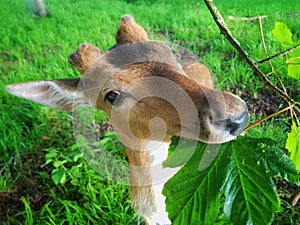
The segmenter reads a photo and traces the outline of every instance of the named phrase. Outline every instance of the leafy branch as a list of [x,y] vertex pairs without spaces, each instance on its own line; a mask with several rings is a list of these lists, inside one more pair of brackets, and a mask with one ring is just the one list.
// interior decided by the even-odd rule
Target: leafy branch
[[289,96],[283,91],[273,84],[261,70],[257,67],[255,62],[241,46],[237,40],[233,37],[230,31],[227,27],[225,22],[222,16],[213,2],[213,0],[204,0],[204,1],[212,15],[214,20],[218,26],[221,32],[225,37],[232,45],[237,50],[250,66],[256,75],[261,78],[261,80],[290,104],[294,104],[296,101]]
[[[223,212],[226,217],[226,224],[242,225],[245,224],[264,225],[271,224],[275,212],[281,211],[280,200],[274,182],[273,177],[283,178],[292,183],[299,183],[299,175],[294,165],[291,161],[284,153],[274,140],[266,139],[261,139],[245,137],[239,137],[238,139],[221,145],[210,145],[199,142],[194,151],[193,155],[183,168],[171,179],[166,183],[163,190],[163,194],[167,197],[166,202],[167,210],[173,225],[192,224],[202,224],[206,225],[215,224],[220,212],[222,193],[225,198],[225,202],[223,206]],[[165,162],[164,166],[181,166],[181,160],[177,160],[177,165],[172,161]],[[179,137],[172,138],[171,148],[177,145]],[[183,151],[188,149],[188,140],[186,140],[185,148]],[[194,148],[193,141],[190,147]],[[180,158],[185,153],[181,152]],[[211,162],[207,167],[207,161]],[[187,151],[188,156],[191,151]],[[204,162],[205,166],[200,166]],[[214,157],[213,161],[210,160]]]
[[[264,41],[261,19],[258,15],[260,30],[266,59],[258,62],[253,60],[232,35],[212,0],[204,0],[221,32],[238,51],[261,80],[287,102],[288,106],[250,125],[246,130],[270,118],[289,110],[292,118],[292,127],[287,139],[285,148],[290,152],[290,158],[282,151],[282,147],[275,141],[268,139],[260,138],[240,137],[235,140],[219,145],[206,144],[199,142],[195,148],[186,140],[184,148],[177,149],[178,137],[173,138],[169,149],[172,153],[164,163],[164,167],[174,167],[179,166],[186,162],[183,168],[171,179],[164,186],[163,193],[166,197],[166,208],[173,225],[190,224],[229,224],[240,225],[247,224],[262,225],[271,224],[274,218],[274,213],[282,210],[279,197],[273,178],[280,178],[292,183],[299,185],[300,155],[300,126],[295,110],[299,111],[299,103],[288,95],[284,85],[272,64],[271,60],[289,53],[290,58],[285,61],[288,66],[289,75],[295,78],[299,76],[297,67],[300,63],[299,54],[293,52],[300,49],[299,45],[273,56],[269,56]],[[282,88],[280,88],[273,84],[258,66],[265,62],[269,63],[273,75],[277,78]],[[283,37],[281,29],[274,29],[283,41],[291,44],[291,33],[287,32],[288,38]],[[291,205],[295,205],[300,197],[300,187],[290,198]],[[282,28],[288,30],[283,24],[275,23]],[[219,211],[222,206],[224,211]]]
[[[299,105],[300,107],[300,102],[296,101],[289,96],[279,76],[276,72],[272,64],[271,60],[285,54],[290,53],[291,58],[287,59],[286,63],[288,66],[288,75],[299,80],[300,76],[300,46],[296,46],[286,51],[270,57],[268,55],[264,39],[262,28],[262,18],[258,16],[257,19],[259,20],[260,30],[263,45],[265,53],[267,58],[257,63],[255,62],[241,46],[239,42],[233,36],[227,26],[222,16],[213,2],[213,0],[204,0],[204,1],[212,15],[214,20],[218,26],[221,32],[225,37],[231,44],[240,54],[245,61],[249,64],[253,71],[263,82],[280,96],[288,103],[288,107],[264,118],[255,122],[247,127],[245,131],[256,125],[260,124],[262,122],[279,114],[284,112],[289,109],[290,111],[290,116],[294,124],[290,131],[295,133],[295,137],[296,136],[300,135],[300,132],[294,130],[293,127],[300,127],[299,117],[295,111],[300,112]],[[292,34],[285,24],[277,22],[275,24],[275,28],[272,32],[275,37],[279,40],[283,47],[289,44],[293,44],[292,38]],[[292,142],[292,144],[289,144],[290,148],[291,156],[296,154],[298,156],[292,159],[296,166],[299,171],[300,169],[300,162],[296,159],[300,157],[300,140],[296,138],[290,139],[288,137],[287,142]],[[268,78],[268,76],[261,71],[258,66],[264,62],[268,62],[270,66],[272,72],[269,74],[274,74],[278,80],[281,85],[281,89],[272,83]]]

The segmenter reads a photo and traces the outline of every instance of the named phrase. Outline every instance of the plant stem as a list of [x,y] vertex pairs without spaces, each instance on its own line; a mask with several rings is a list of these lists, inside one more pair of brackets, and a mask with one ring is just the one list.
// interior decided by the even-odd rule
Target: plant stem
[[271,82],[260,69],[256,66],[254,61],[241,46],[237,40],[233,37],[230,31],[227,27],[225,22],[222,16],[213,2],[213,0],[204,0],[204,1],[212,15],[221,32],[225,37],[231,44],[242,56],[250,66],[256,75],[261,78],[262,81],[290,104],[294,104],[295,102],[291,97],[287,95],[280,89]]
[[[268,59],[269,56],[267,50],[267,48],[265,42],[263,31],[262,21],[260,16],[258,16],[259,26],[262,42],[263,47],[265,54]],[[282,81],[279,76],[275,70],[271,61],[272,60],[268,61],[270,68],[272,72],[276,77],[280,84],[285,94],[288,95],[288,94],[284,85]],[[293,117],[293,110],[294,109],[290,108],[290,115],[292,119]],[[288,103],[289,107],[291,104],[289,101]]]
[[240,17],[228,16],[228,19],[235,21],[251,21],[259,19],[257,18],[263,19],[268,17],[265,15],[263,16],[247,17]]
[[244,129],[243,132],[245,132],[255,126],[263,122],[264,121],[269,119],[286,111],[294,107],[295,105],[295,103],[294,103],[290,105],[289,106],[274,113],[259,120],[251,124]]
[[261,60],[257,62],[256,63],[257,67],[258,66],[266,62],[270,61],[274,59],[282,56],[299,48],[300,48],[300,45],[293,47],[282,52],[276,54],[265,59]]
[[300,198],[300,186],[298,186],[298,187],[294,193],[292,195],[289,200],[290,204],[293,206],[295,206],[299,200]]

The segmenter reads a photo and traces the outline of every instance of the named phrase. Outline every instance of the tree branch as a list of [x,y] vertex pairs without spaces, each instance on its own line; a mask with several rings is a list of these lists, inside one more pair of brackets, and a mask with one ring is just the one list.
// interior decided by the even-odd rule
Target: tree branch
[[254,72],[262,81],[290,104],[294,104],[295,102],[292,98],[287,95],[280,89],[271,82],[260,69],[256,66],[254,61],[241,46],[239,42],[233,37],[230,31],[227,27],[225,21],[213,2],[213,0],[204,0],[204,2],[208,8],[212,15],[221,32],[225,37],[231,44],[242,56],[250,66]]

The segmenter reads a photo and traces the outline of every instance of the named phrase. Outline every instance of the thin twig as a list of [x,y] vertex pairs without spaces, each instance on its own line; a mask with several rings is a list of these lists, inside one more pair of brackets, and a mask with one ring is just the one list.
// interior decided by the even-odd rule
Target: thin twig
[[287,107],[276,112],[261,119],[257,121],[256,121],[248,126],[242,131],[245,132],[255,126],[256,126],[264,121],[269,119],[286,111],[294,107],[295,105],[295,103],[292,104]]
[[234,21],[249,21],[258,20],[256,19],[260,18],[262,19],[268,17],[265,15],[263,16],[247,17],[240,17],[228,16],[228,19]]
[[298,186],[298,188],[296,190],[289,199],[290,204],[293,206],[294,206],[296,205],[300,198],[300,186]]
[[[269,57],[266,46],[263,32],[262,22],[259,16],[258,20],[259,22],[259,26],[261,37],[263,47],[266,57]],[[274,73],[274,68],[271,62],[272,61],[268,61],[269,65],[271,69],[272,73]]]
[[230,31],[227,27],[222,16],[216,7],[213,2],[213,0],[204,0],[204,1],[212,15],[221,32],[225,37],[232,45],[242,56],[251,67],[255,74],[260,77],[262,81],[272,89],[284,99],[288,102],[292,104],[296,103],[295,102],[291,97],[287,95],[280,89],[271,82],[265,75],[255,64],[254,60],[250,57],[248,56],[247,52],[243,49],[239,43],[232,35]]
[[[266,57],[269,57],[267,50],[267,48],[265,42],[263,30],[262,21],[260,17],[258,17],[259,25],[260,32],[262,41],[263,47]],[[276,77],[280,84],[285,94],[288,95],[287,91],[282,81],[279,76],[275,70],[273,65],[271,61],[272,60],[268,61],[270,68],[272,72]],[[292,119],[293,117],[293,108],[290,108],[290,115]],[[289,107],[291,104],[289,101],[288,103]]]
[[299,65],[300,63],[299,62],[292,62],[297,60],[298,61],[299,58],[300,60],[300,56],[296,56],[298,57],[294,57],[286,60],[286,64],[297,65]]
[[261,60],[257,62],[256,61],[256,66],[258,66],[264,63],[280,57],[287,54],[288,53],[293,51],[299,48],[300,48],[300,45],[293,47],[282,52],[276,54],[265,59]]

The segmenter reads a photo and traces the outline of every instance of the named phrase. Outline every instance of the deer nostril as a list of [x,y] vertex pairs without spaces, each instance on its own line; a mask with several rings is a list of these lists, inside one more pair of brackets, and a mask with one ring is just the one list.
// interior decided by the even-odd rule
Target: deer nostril
[[248,111],[246,108],[245,110],[239,117],[235,117],[237,118],[231,117],[226,119],[218,120],[213,120],[211,117],[210,119],[213,124],[218,127],[220,127],[217,129],[222,129],[227,131],[230,134],[234,136],[237,136],[242,133],[248,122]]
[[229,131],[230,134],[236,136],[240,134],[242,130],[241,128],[240,130],[240,124],[238,123],[232,122],[230,119],[227,123],[226,121],[226,130]]
[[237,118],[233,118],[227,119],[224,121],[226,125],[226,130],[232,135],[237,136],[242,133],[243,130],[246,126],[248,122],[248,111],[246,110],[241,116]]
[[71,53],[68,58],[68,62],[72,65],[76,67],[76,66],[80,64],[80,61],[81,59],[77,52],[73,52],[75,53]]
[[70,63],[72,66],[75,60],[75,56],[73,55],[76,53],[71,53],[68,58],[69,63]]

